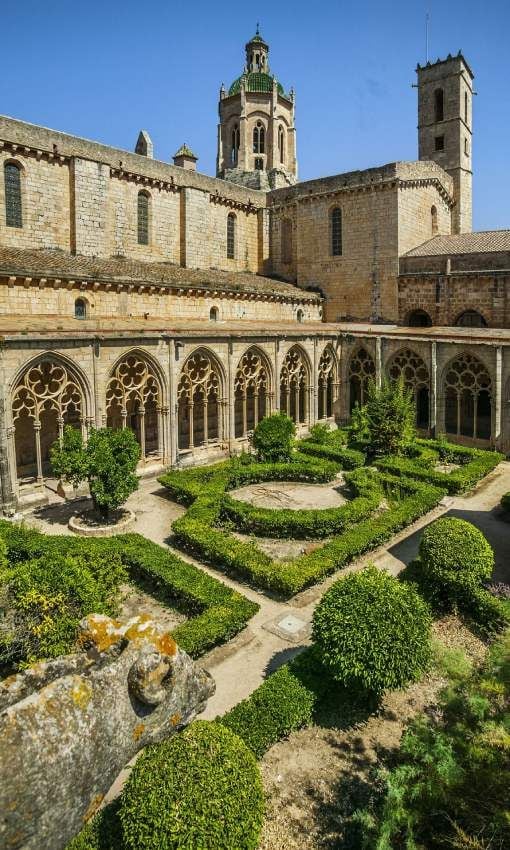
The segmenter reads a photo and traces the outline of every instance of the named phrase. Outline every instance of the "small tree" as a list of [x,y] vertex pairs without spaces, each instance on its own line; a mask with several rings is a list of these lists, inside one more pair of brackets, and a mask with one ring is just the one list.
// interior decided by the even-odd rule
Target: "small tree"
[[252,441],[258,456],[259,461],[272,463],[277,462],[284,462],[290,460],[293,440],[295,435],[295,424],[285,413],[276,413],[261,420],[255,428]]
[[387,690],[398,689],[419,678],[429,662],[430,654],[430,631],[431,619],[428,606],[414,588],[379,570],[373,565],[360,572],[351,574],[335,583],[323,596],[313,615],[313,636],[323,665],[333,678],[348,687],[361,688],[380,696]]
[[51,448],[50,457],[54,472],[61,478],[77,487],[82,481],[87,480],[95,510],[106,520],[111,512],[124,503],[130,494],[138,488],[138,481],[135,472],[140,455],[140,448],[132,431],[128,429],[92,429],[87,445],[83,443],[82,434],[70,426],[66,426],[62,440],[55,443]]
[[412,391],[406,387],[401,376],[398,381],[384,381],[379,389],[373,381],[369,382],[367,402],[360,408],[355,408],[352,418],[351,433],[354,441],[366,443],[371,454],[375,456],[387,454],[402,454],[412,443],[415,437],[416,410]]

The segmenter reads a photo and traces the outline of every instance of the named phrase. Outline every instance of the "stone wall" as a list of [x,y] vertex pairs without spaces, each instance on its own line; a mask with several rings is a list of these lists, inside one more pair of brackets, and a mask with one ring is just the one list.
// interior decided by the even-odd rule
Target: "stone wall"
[[476,272],[460,274],[420,273],[409,274],[404,272],[398,279],[399,324],[408,324],[410,314],[418,309],[424,310],[430,317],[434,326],[454,326],[461,314],[468,310],[473,310],[481,314],[489,328],[510,328],[510,273],[490,273]]

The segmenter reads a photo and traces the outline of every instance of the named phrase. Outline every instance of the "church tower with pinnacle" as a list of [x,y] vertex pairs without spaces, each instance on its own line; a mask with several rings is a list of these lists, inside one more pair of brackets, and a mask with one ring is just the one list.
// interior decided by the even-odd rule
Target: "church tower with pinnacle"
[[220,90],[217,165],[217,176],[252,188],[265,189],[278,188],[295,183],[297,178],[295,115],[295,101],[293,89],[287,94],[277,79],[271,72],[268,59],[269,47],[261,36],[257,25],[256,35],[245,45],[246,55],[243,73],[230,86],[227,91],[223,85]]

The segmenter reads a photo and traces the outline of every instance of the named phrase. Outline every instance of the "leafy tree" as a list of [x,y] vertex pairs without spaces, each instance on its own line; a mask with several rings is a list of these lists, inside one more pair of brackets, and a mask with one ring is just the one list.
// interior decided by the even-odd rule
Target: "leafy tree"
[[50,455],[53,470],[60,477],[76,486],[87,479],[95,510],[106,520],[111,512],[124,503],[130,494],[138,488],[138,480],[135,473],[141,450],[131,429],[92,429],[87,444],[84,444],[81,434],[70,426],[66,426],[62,440],[55,443],[51,448]]
[[375,456],[391,454],[396,455],[402,454],[414,442],[416,431],[415,427],[416,410],[412,391],[406,387],[401,376],[397,382],[385,380],[379,389],[373,381],[369,383],[366,403],[361,407],[356,406],[352,414],[351,431],[351,438],[354,442],[365,443],[370,453]]
[[419,678],[428,665],[431,653],[430,640],[431,617],[427,604],[411,585],[403,583],[372,565],[360,572],[351,574],[335,583],[323,596],[313,615],[313,636],[323,665],[333,678],[348,687],[361,688],[380,697],[386,690],[400,688]]
[[290,460],[293,441],[296,431],[294,422],[285,414],[280,412],[262,419],[255,428],[252,441],[260,462],[284,462]]

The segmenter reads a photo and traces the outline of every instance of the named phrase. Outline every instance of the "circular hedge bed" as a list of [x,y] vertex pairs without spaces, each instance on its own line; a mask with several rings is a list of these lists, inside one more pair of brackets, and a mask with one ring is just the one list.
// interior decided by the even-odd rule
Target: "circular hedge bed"
[[264,799],[261,778],[255,757],[242,740],[227,728],[213,722],[196,721],[181,733],[146,750],[135,764],[123,793],[120,812],[125,847],[131,850],[242,850],[254,850],[258,846],[264,811]]
[[352,574],[338,581],[326,592],[315,611],[313,621],[313,634],[323,665],[332,677],[348,687],[361,688],[380,696],[384,691],[401,688],[410,682],[418,679],[427,666],[430,658],[430,633],[431,619],[428,606],[412,586],[401,582],[371,565],[361,572]]

